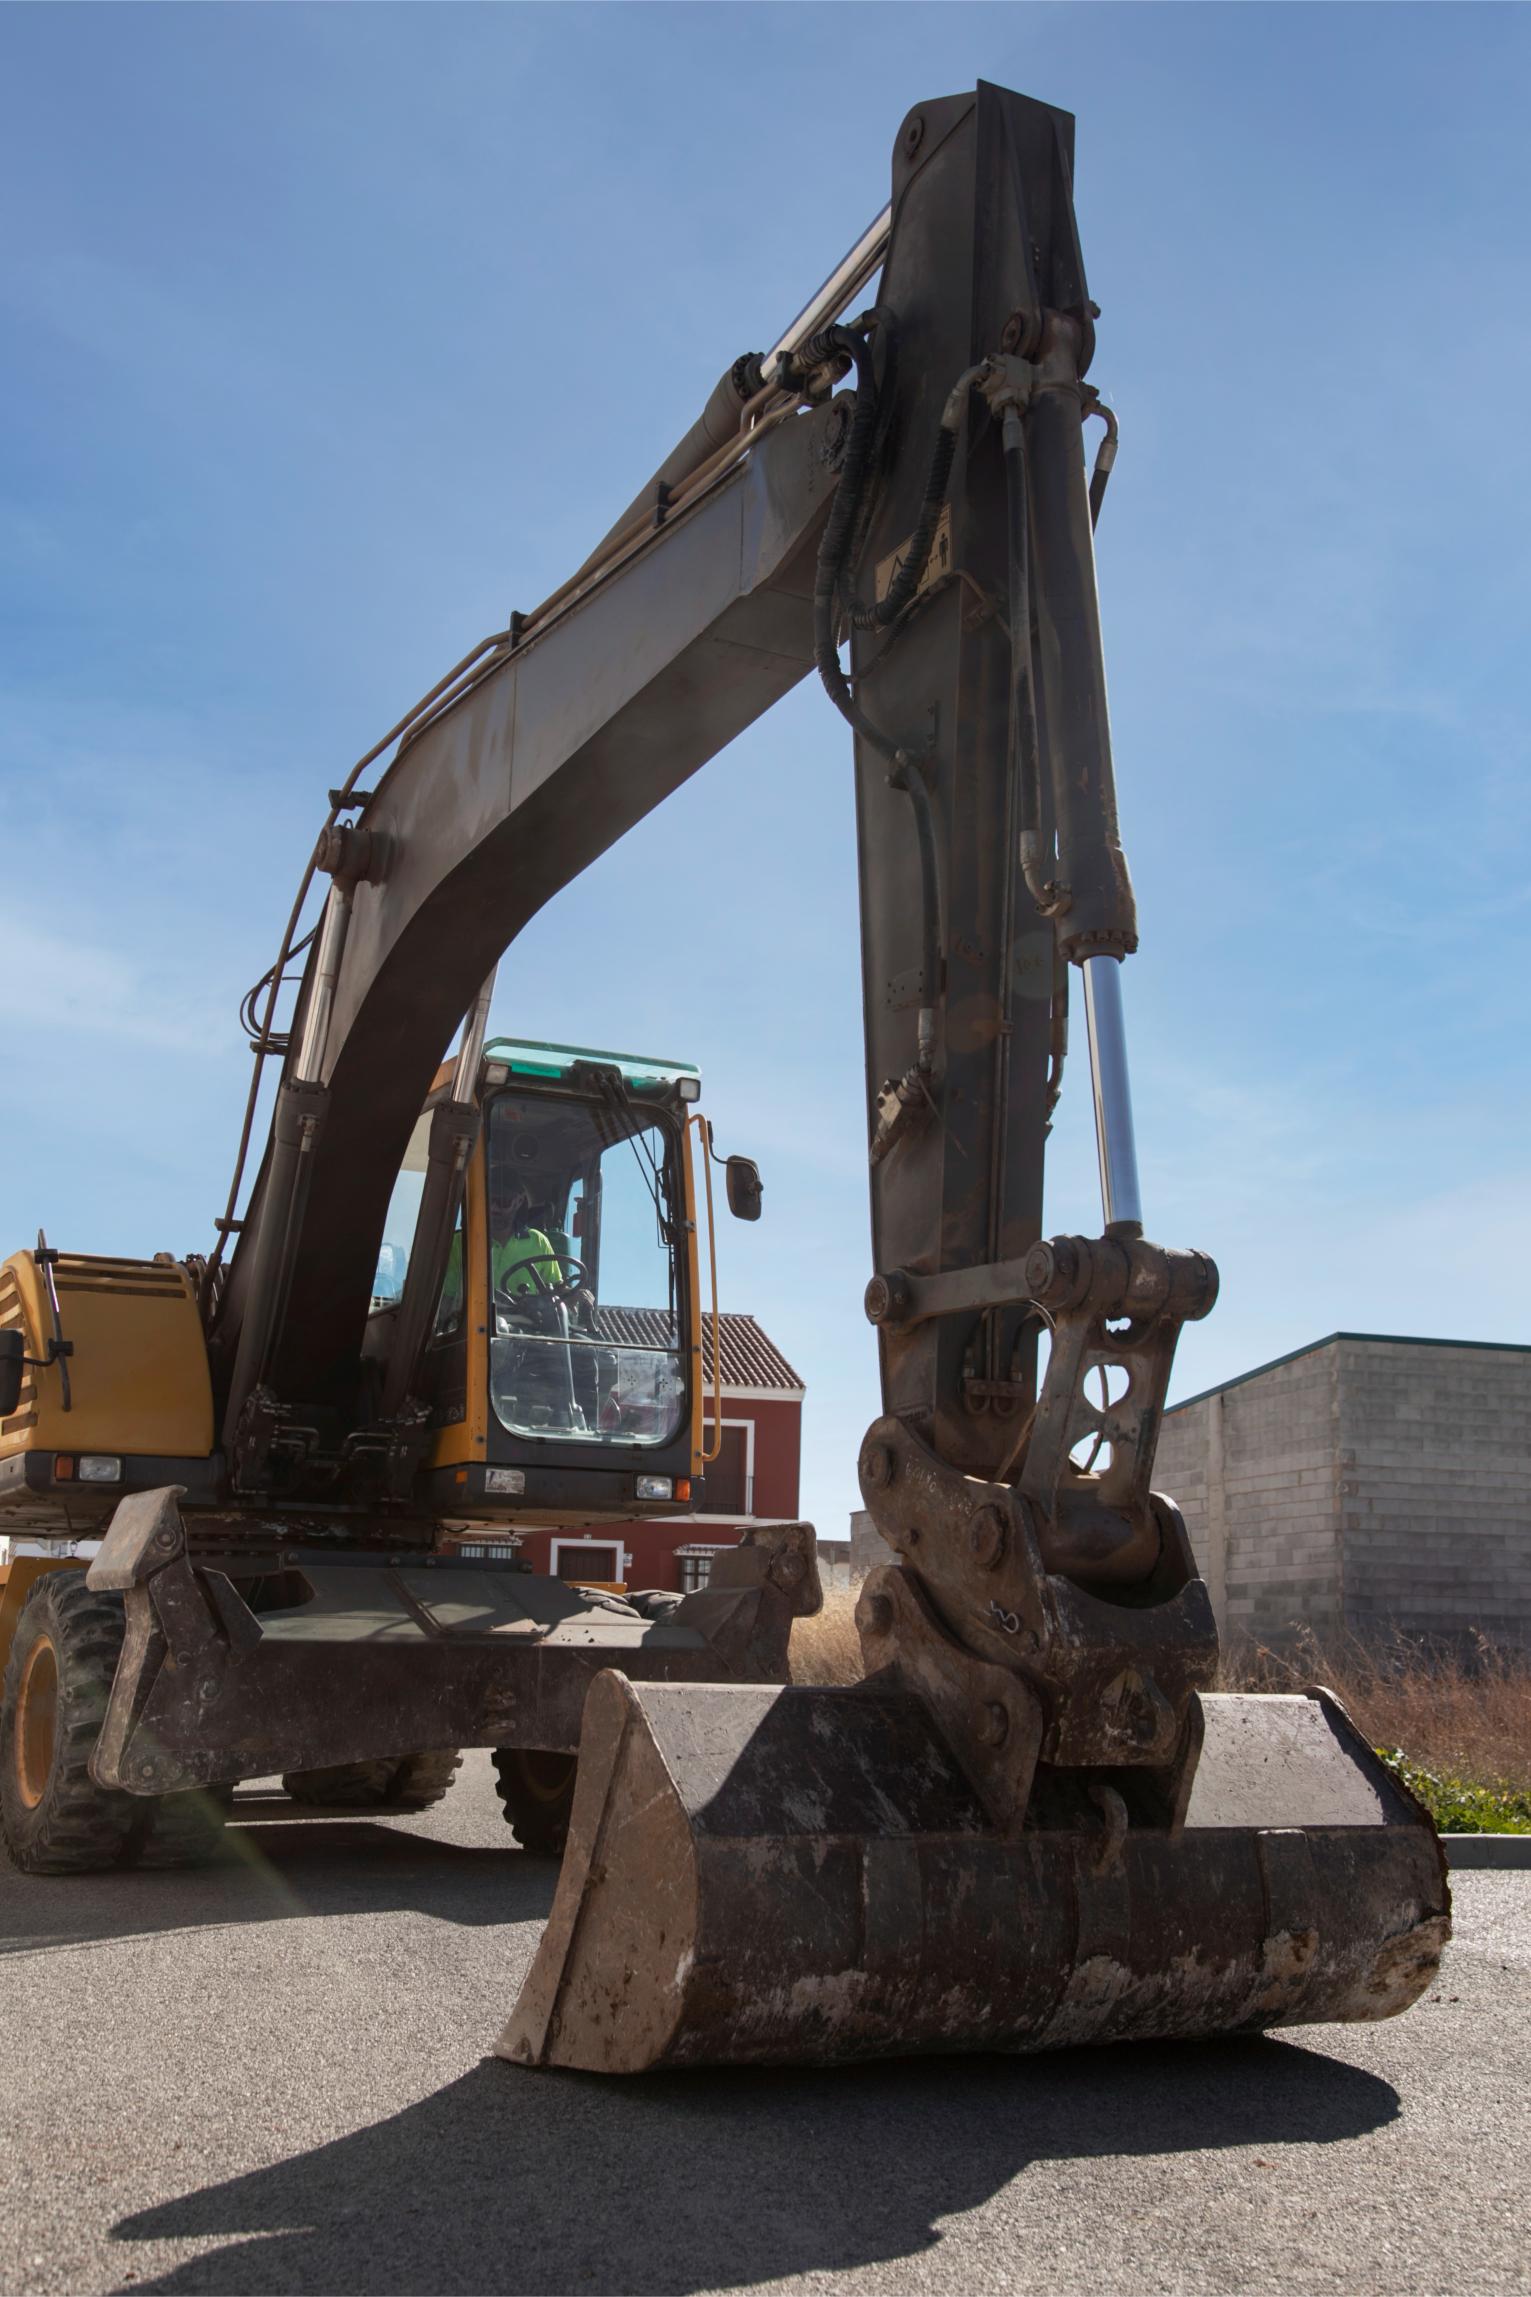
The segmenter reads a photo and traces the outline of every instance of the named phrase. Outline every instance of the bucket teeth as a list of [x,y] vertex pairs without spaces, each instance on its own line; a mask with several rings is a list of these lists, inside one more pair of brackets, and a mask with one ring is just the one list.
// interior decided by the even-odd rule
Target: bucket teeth
[[[1384,2017],[1408,2006],[1432,1980],[1449,1927],[1444,1867],[1430,1826],[1325,1699],[1207,1698],[1207,1737],[1188,1823],[1179,1831],[1112,1827],[996,1834],[920,1699],[900,1690],[636,1685],[608,1671],[589,1693],[568,1849],[548,1929],[497,2050],[512,2061],[614,2072],[726,2062],[808,2062],[967,2049],[1025,2051],[1128,2038],[1244,2032],[1289,2023]],[[1306,1808],[1323,1823],[1294,1826],[1289,1813]]]

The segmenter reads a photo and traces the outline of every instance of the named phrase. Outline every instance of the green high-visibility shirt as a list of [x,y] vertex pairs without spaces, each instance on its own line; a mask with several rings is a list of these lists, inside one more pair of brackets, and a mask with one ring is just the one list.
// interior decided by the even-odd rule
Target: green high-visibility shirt
[[[563,1279],[563,1267],[548,1237],[539,1229],[529,1228],[522,1234],[509,1236],[493,1244],[491,1260],[494,1286],[514,1295],[524,1295],[555,1286]],[[540,1263],[534,1273],[524,1265],[530,1260]]]

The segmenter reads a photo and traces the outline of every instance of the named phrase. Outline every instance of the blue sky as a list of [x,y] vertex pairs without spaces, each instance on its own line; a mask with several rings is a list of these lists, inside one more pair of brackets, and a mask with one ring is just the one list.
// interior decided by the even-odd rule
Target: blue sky
[[[725,362],[770,339],[885,198],[890,141],[910,104],[990,77],[1078,112],[1078,212],[1101,328],[1095,372],[1124,429],[1099,549],[1122,813],[1144,933],[1126,982],[1149,1232],[1219,1258],[1223,1301],[1181,1344],[1182,1395],[1338,1327],[1524,1341],[1528,1216],[1526,671],[1531,15],[1511,8],[598,7],[2,10],[0,584],[6,1110],[0,1155],[0,1250],[49,1234],[79,1250],[202,1249],[222,1197],[248,1066],[234,1007],[268,959],[328,785],[469,644],[559,584],[689,420]],[[826,1534],[843,1533],[860,1433],[876,1408],[874,1347],[859,1306],[868,1266],[850,755],[828,703],[803,687],[538,919],[502,967],[495,1026],[696,1059],[723,1144],[758,1154],[767,1218],[724,1236],[725,1305],[754,1309],[809,1380],[804,1503]],[[1080,1061],[1052,1142],[1050,1225],[1099,1225]]]

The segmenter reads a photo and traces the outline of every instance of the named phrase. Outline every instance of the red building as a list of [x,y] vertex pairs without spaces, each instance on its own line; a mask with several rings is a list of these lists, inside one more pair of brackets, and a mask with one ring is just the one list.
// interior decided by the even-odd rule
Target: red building
[[[573,1580],[647,1588],[677,1589],[703,1583],[709,1551],[736,1542],[742,1529],[753,1523],[798,1520],[801,1418],[805,1389],[801,1378],[750,1314],[723,1314],[720,1320],[722,1446],[718,1457],[707,1466],[702,1508],[694,1515],[620,1525],[526,1529],[520,1534],[519,1552],[534,1570]],[[703,1325],[707,1445],[712,1445],[715,1387],[711,1317]],[[624,1310],[620,1314],[636,1326],[648,1311]],[[664,1344],[657,1328],[651,1344]]]

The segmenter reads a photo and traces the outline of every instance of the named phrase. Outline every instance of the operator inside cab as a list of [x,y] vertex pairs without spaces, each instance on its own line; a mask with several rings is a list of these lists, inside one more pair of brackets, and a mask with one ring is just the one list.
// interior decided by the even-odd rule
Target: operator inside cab
[[563,1256],[543,1228],[531,1224],[532,1204],[528,1190],[511,1174],[492,1169],[490,1207],[492,1281],[495,1289],[513,1297],[547,1291],[564,1278]]

